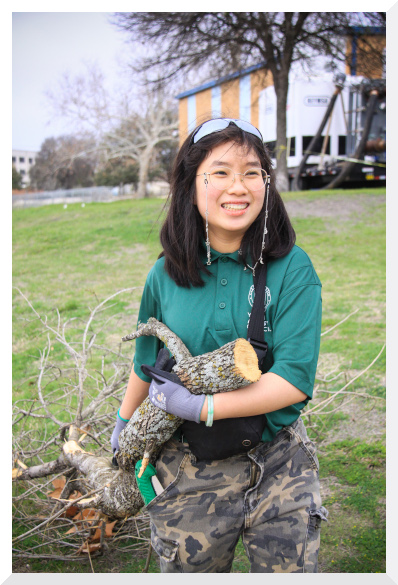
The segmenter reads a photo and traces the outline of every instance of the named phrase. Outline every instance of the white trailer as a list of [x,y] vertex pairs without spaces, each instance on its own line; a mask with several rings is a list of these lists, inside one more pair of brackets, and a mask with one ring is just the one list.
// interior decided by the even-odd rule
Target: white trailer
[[[366,110],[366,95],[357,89],[364,80],[362,76],[347,76],[342,90],[336,101],[331,115],[322,132],[321,138],[307,160],[302,182],[306,184],[305,188],[313,186],[318,187],[326,184],[334,175],[338,174],[342,163],[352,155],[361,136],[364,114]],[[292,78],[289,87],[287,102],[287,145],[289,177],[293,179],[295,171],[306,152],[312,139],[317,132],[336,88],[333,74],[325,73],[322,77],[306,78]],[[275,149],[276,135],[276,95],[273,85],[260,92],[259,103],[259,128],[272,153]],[[369,152],[364,154],[362,166],[365,170],[358,175],[359,168],[351,175],[367,180],[385,180],[385,167],[380,166],[377,173],[374,167],[370,172],[371,164],[384,159],[379,152]],[[385,96],[378,106],[376,113],[377,122],[373,122],[369,139],[385,141]],[[274,157],[273,162],[275,167],[276,161]]]

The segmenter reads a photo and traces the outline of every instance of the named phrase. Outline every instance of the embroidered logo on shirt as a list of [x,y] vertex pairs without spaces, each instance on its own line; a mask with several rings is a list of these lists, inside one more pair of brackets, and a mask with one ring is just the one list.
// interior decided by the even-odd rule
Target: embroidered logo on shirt
[[[265,316],[265,312],[271,301],[271,294],[270,290],[266,285],[265,289],[264,308],[264,314]],[[251,307],[253,307],[254,300],[255,296],[255,290],[254,285],[251,285],[250,290],[249,288],[248,300]],[[268,324],[268,320],[264,320],[264,331],[271,332],[271,330]],[[250,313],[248,313],[249,317],[250,319]],[[249,320],[247,325],[248,326],[249,324]]]

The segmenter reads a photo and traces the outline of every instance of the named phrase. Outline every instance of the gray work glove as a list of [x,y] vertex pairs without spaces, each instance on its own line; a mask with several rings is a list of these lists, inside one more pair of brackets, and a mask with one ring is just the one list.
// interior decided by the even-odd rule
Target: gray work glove
[[184,419],[199,423],[201,411],[205,400],[205,395],[193,395],[184,387],[178,376],[170,371],[175,362],[169,359],[169,355],[167,349],[160,349],[154,368],[143,364],[141,368],[144,373],[152,378],[152,381],[149,388],[149,398],[154,405],[169,413]]
[[116,424],[111,437],[111,445],[113,453],[117,451],[119,451],[119,447],[118,438],[120,434],[127,424],[128,421],[123,420],[120,416],[118,411],[116,418]]

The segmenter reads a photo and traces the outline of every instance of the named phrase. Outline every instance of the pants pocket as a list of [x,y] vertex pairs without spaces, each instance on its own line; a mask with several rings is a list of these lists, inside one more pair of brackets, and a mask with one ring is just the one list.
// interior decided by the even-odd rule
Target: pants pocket
[[303,449],[309,460],[313,468],[319,471],[319,462],[316,453],[316,448],[314,443],[307,437],[306,440],[301,442],[300,445],[302,449]]
[[286,428],[290,435],[296,439],[300,447],[306,456],[311,466],[314,470],[319,471],[319,462],[316,453],[316,447],[314,443],[309,439],[305,426],[301,418],[299,418],[296,423],[290,427]]
[[149,514],[153,513],[156,509],[158,504],[162,505],[162,502],[168,498],[169,492],[175,488],[182,476],[185,465],[190,456],[186,453],[178,453],[182,457],[178,457],[178,467],[175,476],[169,484],[165,486],[165,482],[164,477],[161,473],[164,466],[164,462],[160,459],[157,463],[157,476],[161,483],[164,488],[164,490],[147,504],[144,508]]
[[327,521],[328,512],[325,507],[321,506],[318,509],[310,510],[309,513],[305,546],[303,564],[303,572],[310,573],[314,573],[318,572],[318,557],[320,542],[320,537],[321,521]]
[[153,548],[159,557],[162,572],[183,572],[182,565],[178,553],[179,547],[179,543],[171,539],[161,538],[156,532],[156,530],[152,524],[151,529],[151,543]]

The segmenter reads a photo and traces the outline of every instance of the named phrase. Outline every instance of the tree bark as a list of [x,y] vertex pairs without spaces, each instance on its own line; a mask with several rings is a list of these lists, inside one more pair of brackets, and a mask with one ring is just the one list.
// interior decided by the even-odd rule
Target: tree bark
[[122,470],[117,471],[112,465],[108,458],[96,456],[83,450],[77,442],[71,439],[63,447],[64,456],[70,465],[74,467],[83,475],[89,491],[98,491],[99,493],[87,498],[82,499],[77,505],[82,508],[87,507],[99,509],[110,518],[124,518],[136,514],[142,507],[144,503],[137,486],[134,473],[127,472]]
[[148,196],[147,187],[149,166],[153,150],[153,146],[148,146],[139,154],[139,178],[137,192],[137,198],[147,198]]
[[285,192],[289,190],[289,185],[287,161],[287,121],[286,116],[288,85],[288,75],[279,71],[274,74],[274,83],[276,95],[277,107],[276,136],[276,184],[278,191]]
[[257,355],[248,340],[240,338],[226,344],[217,350],[198,356],[192,356],[183,342],[164,324],[151,317],[146,324],[141,324],[136,332],[122,338],[124,342],[143,336],[156,336],[165,344],[177,362],[172,370],[180,379],[188,390],[193,394],[214,393],[236,389],[258,381],[261,375],[258,365]]
[[24,480],[35,479],[49,475],[56,474],[65,471],[69,467],[68,463],[62,454],[55,460],[47,463],[34,466],[25,468],[27,469],[14,468],[12,472],[12,479]]

